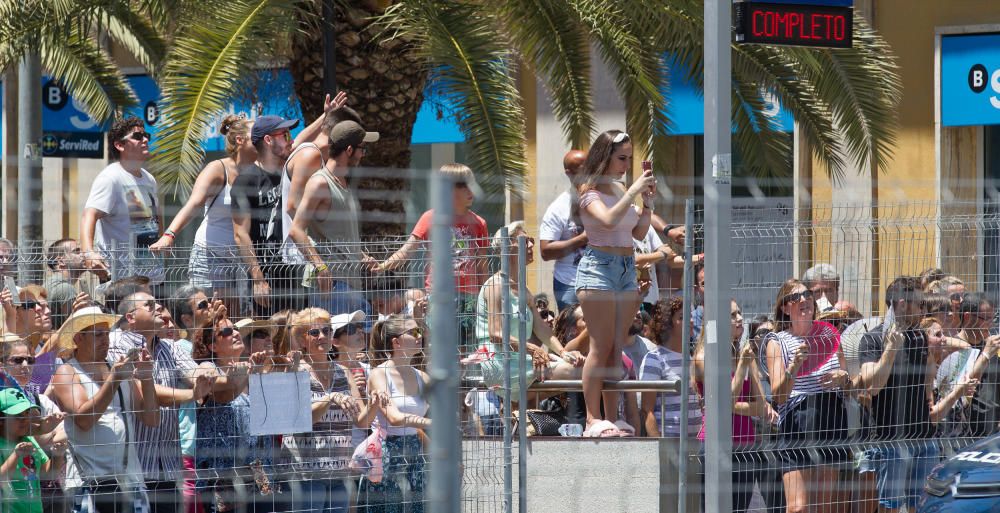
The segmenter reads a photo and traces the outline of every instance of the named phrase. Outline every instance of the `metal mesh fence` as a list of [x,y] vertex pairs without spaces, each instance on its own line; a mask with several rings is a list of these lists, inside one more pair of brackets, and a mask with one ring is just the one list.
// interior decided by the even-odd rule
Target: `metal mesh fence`
[[[462,511],[476,512],[504,511],[516,497],[511,468],[517,461],[517,437],[502,399],[511,386],[510,375],[482,376],[483,361],[504,361],[510,350],[490,341],[518,312],[486,309],[512,281],[500,272],[500,252],[513,246],[513,264],[516,268],[516,243],[457,233],[451,244],[457,300],[447,313],[461,344],[454,354],[434,353],[430,264],[431,242],[386,237],[353,244],[313,244],[325,265],[304,263],[285,248],[254,248],[260,281],[248,257],[236,247],[172,247],[160,253],[142,249],[101,250],[108,274],[83,272],[79,255],[64,259],[41,280],[22,280],[14,266],[45,262],[44,244],[22,244],[16,260],[6,261],[3,303],[5,336],[3,368],[6,386],[42,408],[25,413],[24,435],[33,434],[38,444],[34,462],[50,457],[53,464],[22,465],[29,486],[19,491],[3,488],[3,501],[40,496],[52,511],[100,511],[137,505],[141,511],[425,511],[428,499],[430,436],[460,436],[462,453],[450,456],[462,475]],[[461,360],[460,426],[434,425],[429,364],[434,357]]]

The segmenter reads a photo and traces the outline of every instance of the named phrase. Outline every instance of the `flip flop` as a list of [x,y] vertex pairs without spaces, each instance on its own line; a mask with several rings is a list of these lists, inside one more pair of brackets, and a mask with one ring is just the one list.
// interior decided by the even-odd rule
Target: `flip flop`
[[594,423],[584,432],[583,436],[593,438],[602,438],[617,437],[621,436],[620,432],[614,424],[606,420],[602,420]]
[[636,436],[635,428],[623,420],[619,419],[613,424],[618,430],[621,434],[618,436],[625,437],[632,437]]

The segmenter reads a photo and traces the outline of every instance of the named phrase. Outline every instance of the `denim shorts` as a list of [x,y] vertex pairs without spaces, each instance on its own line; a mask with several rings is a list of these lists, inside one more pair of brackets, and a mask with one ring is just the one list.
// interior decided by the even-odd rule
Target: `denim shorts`
[[587,247],[578,265],[575,285],[576,291],[585,290],[638,291],[638,286],[635,260],[634,255],[622,256]]

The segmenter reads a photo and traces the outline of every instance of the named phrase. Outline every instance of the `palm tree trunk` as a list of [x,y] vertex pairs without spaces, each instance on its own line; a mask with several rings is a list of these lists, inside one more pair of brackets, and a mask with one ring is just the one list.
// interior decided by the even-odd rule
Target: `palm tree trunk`
[[[336,81],[338,88],[348,93],[349,105],[359,112],[367,130],[381,132],[380,141],[372,145],[361,163],[366,168],[364,176],[352,178],[358,187],[362,210],[361,233],[375,235],[403,234],[405,229],[404,199],[409,187],[407,178],[411,155],[410,143],[414,122],[422,102],[427,70],[405,42],[399,39],[380,43],[376,40],[377,30],[371,20],[382,12],[378,7],[360,1],[348,8],[336,2],[334,28],[336,36]],[[315,19],[301,21],[303,29],[292,39],[294,58],[290,60],[290,69],[305,119],[314,119],[321,114],[325,92],[323,88],[323,60],[321,0],[310,0]]]

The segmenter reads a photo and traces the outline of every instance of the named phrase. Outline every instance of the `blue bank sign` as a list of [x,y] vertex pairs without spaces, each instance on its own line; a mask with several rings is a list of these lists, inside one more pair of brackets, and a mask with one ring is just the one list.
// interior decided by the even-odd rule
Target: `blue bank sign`
[[1000,34],[975,34],[969,35],[941,36],[941,68],[940,72],[941,118],[942,124],[946,126],[1000,125]]

